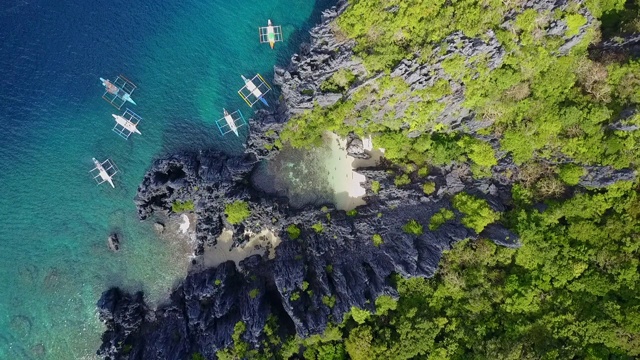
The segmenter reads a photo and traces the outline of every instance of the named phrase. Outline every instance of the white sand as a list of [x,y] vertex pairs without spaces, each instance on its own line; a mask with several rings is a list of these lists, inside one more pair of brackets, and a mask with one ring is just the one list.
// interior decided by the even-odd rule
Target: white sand
[[365,176],[355,171],[355,168],[370,166],[374,166],[379,160],[383,152],[374,150],[372,144],[371,137],[365,138],[363,141],[364,148],[373,156],[369,159],[357,159],[348,155],[346,149],[346,140],[339,138],[335,133],[327,133],[325,136],[330,149],[329,155],[325,157],[325,165],[329,173],[328,180],[334,192],[334,203],[337,209],[348,211],[366,203],[362,198],[366,192],[365,188],[360,184],[366,180]]
[[206,246],[203,255],[199,263],[205,267],[215,267],[227,261],[231,260],[235,262],[236,266],[244,259],[255,254],[263,255],[268,251],[268,258],[271,259],[275,258],[275,248],[280,244],[281,240],[269,229],[263,229],[259,234],[245,233],[250,236],[249,241],[242,247],[232,247],[233,243],[233,231],[225,229],[217,240],[217,244],[214,247]]

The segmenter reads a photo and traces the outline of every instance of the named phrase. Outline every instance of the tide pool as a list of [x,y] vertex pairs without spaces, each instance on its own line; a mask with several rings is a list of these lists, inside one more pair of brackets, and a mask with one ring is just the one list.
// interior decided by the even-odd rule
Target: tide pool
[[[0,359],[93,359],[103,330],[94,307],[102,291],[113,285],[132,291],[143,290],[152,303],[159,303],[185,274],[189,255],[180,244],[158,238],[151,223],[138,221],[133,199],[144,173],[154,159],[176,151],[212,148],[235,154],[242,152],[247,127],[240,128],[240,136],[221,137],[213,121],[221,117],[223,107],[231,111],[239,108],[248,120],[253,112],[236,93],[243,84],[240,74],[250,77],[259,72],[271,83],[274,64],[285,64],[314,23],[318,22],[320,10],[329,7],[333,1],[275,0],[252,2],[235,0],[93,1],[8,0],[0,12],[0,217],[0,305]],[[98,77],[113,79],[122,73],[139,87],[132,96],[138,105],[129,107],[143,118],[138,127],[142,135],[133,134],[127,142],[111,131],[114,123],[111,114],[123,113],[100,98],[104,90]],[[111,159],[121,171],[115,177],[115,190],[105,184],[97,186],[88,173],[93,167],[91,158]],[[258,41],[258,26],[265,26],[268,18],[283,29],[285,43],[277,43],[274,51]],[[107,235],[115,230],[123,235],[120,253],[112,253],[106,246]],[[269,99],[274,102],[278,95],[275,90]]]

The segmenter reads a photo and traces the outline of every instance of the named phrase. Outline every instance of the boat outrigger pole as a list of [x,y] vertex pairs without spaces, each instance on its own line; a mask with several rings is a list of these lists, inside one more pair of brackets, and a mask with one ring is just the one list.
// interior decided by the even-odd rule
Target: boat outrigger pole
[[264,98],[265,94],[269,92],[271,88],[262,77],[259,73],[251,79],[248,79],[242,75],[241,76],[245,84],[238,92],[239,94],[248,105],[252,107],[257,101],[260,101],[268,107],[268,101]]

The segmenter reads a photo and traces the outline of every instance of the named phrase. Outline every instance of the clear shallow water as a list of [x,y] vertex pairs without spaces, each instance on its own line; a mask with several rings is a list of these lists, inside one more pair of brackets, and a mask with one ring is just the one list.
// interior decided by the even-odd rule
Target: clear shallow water
[[[242,152],[242,139],[228,136],[222,140],[213,121],[221,116],[222,107],[241,110],[248,118],[252,113],[235,91],[243,84],[238,74],[251,75],[259,71],[270,82],[274,63],[284,64],[319,15],[315,9],[326,8],[332,1],[274,0],[251,2],[237,0],[87,1],[6,0],[0,12],[0,242],[0,359],[92,359],[103,329],[96,316],[95,304],[103,290],[113,285],[147,292],[150,302],[161,302],[168,290],[185,273],[186,254],[175,254],[179,246],[156,238],[151,222],[138,222],[132,200],[142,176],[154,158],[181,149],[215,148],[233,153]],[[101,99],[103,89],[97,77],[115,78],[120,72],[139,85],[133,97],[139,105],[131,108],[144,118],[138,127],[143,135],[124,141],[111,131],[113,124],[110,114],[118,111]],[[87,173],[92,167],[91,157],[112,159],[122,171],[116,177],[116,189],[96,185]],[[286,44],[278,43],[274,52],[265,44],[258,44],[257,28],[269,18],[282,25]],[[115,255],[108,250],[105,241],[111,229],[123,233],[122,250]],[[240,131],[246,137],[246,127]]]

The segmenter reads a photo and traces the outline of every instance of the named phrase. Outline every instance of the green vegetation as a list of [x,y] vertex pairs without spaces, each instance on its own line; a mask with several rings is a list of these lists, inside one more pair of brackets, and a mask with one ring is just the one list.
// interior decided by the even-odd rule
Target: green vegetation
[[357,308],[358,307],[352,307],[350,313],[351,316],[354,321],[359,324],[362,324],[372,315],[369,311]]
[[260,293],[259,289],[256,288],[252,289],[249,293],[249,295],[251,299],[255,299],[259,294]]
[[221,285],[222,281],[220,279],[216,279],[214,282],[215,285],[217,286]]
[[193,354],[191,359],[194,360],[206,360],[206,358],[201,354],[199,353],[195,353]]
[[500,215],[489,207],[485,200],[479,199],[465,193],[460,193],[453,197],[453,204],[455,208],[465,215],[462,219],[462,223],[466,226],[472,229],[478,234],[489,224],[494,222],[499,219]]
[[558,174],[559,178],[565,183],[569,185],[577,185],[579,182],[581,177],[586,173],[584,169],[578,165],[572,164],[568,164],[561,167]]
[[[617,131],[611,125],[619,120],[624,109],[637,109],[640,102],[640,62],[623,54],[587,54],[590,43],[640,30],[639,3],[620,0],[587,0],[584,5],[574,1],[555,11],[524,9],[522,1],[485,0],[434,1],[410,0],[353,0],[337,22],[342,37],[356,40],[355,54],[375,78],[331,107],[316,108],[292,118],[281,134],[282,140],[297,148],[319,144],[323,131],[373,136],[374,146],[385,148],[385,157],[396,165],[398,186],[403,185],[416,168],[419,177],[427,177],[429,167],[459,162],[470,164],[474,177],[490,176],[504,153],[512,157],[519,169],[507,175],[514,183],[511,194],[514,206],[500,215],[484,201],[463,192],[452,198],[453,205],[462,215],[461,223],[479,233],[497,219],[520,236],[520,249],[503,248],[485,240],[459,242],[444,255],[434,278],[393,279],[400,298],[379,297],[374,312],[354,308],[343,322],[307,339],[292,337],[262,349],[264,358],[289,358],[297,354],[308,359],[640,359],[640,210],[639,183],[621,182],[600,190],[577,187],[586,165],[636,169],[640,152],[640,131]],[[492,144],[438,122],[446,103],[439,100],[464,84],[464,103],[486,127],[478,133],[501,140]],[[452,54],[442,41],[455,32],[488,42],[491,29],[506,54],[496,69],[490,69],[485,55],[467,58]],[[446,77],[421,90],[413,90],[402,79],[389,75],[402,58],[442,67]],[[451,210],[442,209],[429,220],[429,230],[435,230],[456,216]],[[401,227],[413,236],[422,234],[422,225],[413,220]],[[569,52],[561,48],[567,39],[580,33],[585,35]],[[549,27],[556,22],[567,25],[563,34],[548,34]],[[348,83],[333,81],[325,86],[343,94]],[[583,5],[602,23],[602,35],[597,22],[588,25]],[[640,114],[623,120],[625,125],[640,125]],[[248,357],[248,350],[240,354],[235,337],[233,351],[239,358]],[[323,304],[333,308],[336,299],[324,295]],[[407,106],[402,113],[395,113],[399,102]]]
[[317,233],[322,233],[323,229],[323,227],[322,223],[318,222],[312,225],[312,229]]
[[356,76],[351,71],[344,69],[340,69],[324,82],[320,86],[321,90],[325,92],[329,92],[340,93],[348,90],[352,83],[356,80]]
[[216,354],[219,360],[232,360],[244,358],[255,358],[259,355],[257,350],[251,350],[249,344],[248,344],[242,340],[242,335],[246,330],[246,324],[241,321],[236,323],[232,337],[233,345],[225,350],[219,351]]
[[379,182],[374,180],[371,185],[371,190],[376,194],[378,194],[380,190],[381,186]]
[[414,235],[419,236],[423,234],[423,229],[422,225],[412,218],[408,223],[403,226],[402,229],[405,233]]
[[287,232],[291,240],[294,240],[300,237],[301,231],[295,224],[290,224],[287,228]]
[[352,210],[346,212],[347,216],[355,216],[357,215],[357,211],[356,209],[352,209]]
[[322,299],[323,304],[330,308],[333,308],[335,305],[336,300],[334,296],[328,296],[324,295]]
[[379,234],[374,234],[372,238],[373,244],[377,247],[378,247],[383,244],[383,240],[381,235]]
[[397,187],[398,185],[398,187],[407,185],[411,183],[411,181],[408,175],[407,174],[403,174],[398,176],[394,179],[394,182]]
[[290,299],[292,301],[296,301],[300,299],[300,293],[299,291],[295,291],[291,294]]
[[245,201],[237,200],[232,203],[226,204],[225,209],[225,214],[227,215],[227,219],[230,223],[235,225],[240,223],[248,217],[250,216],[250,212],[248,204]]
[[191,200],[190,200],[182,202],[180,201],[175,201],[172,205],[172,211],[175,213],[179,213],[183,212],[192,211],[194,210],[194,202]]
[[436,184],[433,182],[427,182],[423,184],[423,191],[426,195],[430,195],[434,193],[436,189]]
[[431,217],[428,228],[432,231],[436,230],[443,224],[447,221],[454,219],[455,215],[450,209],[442,208],[436,213]]

